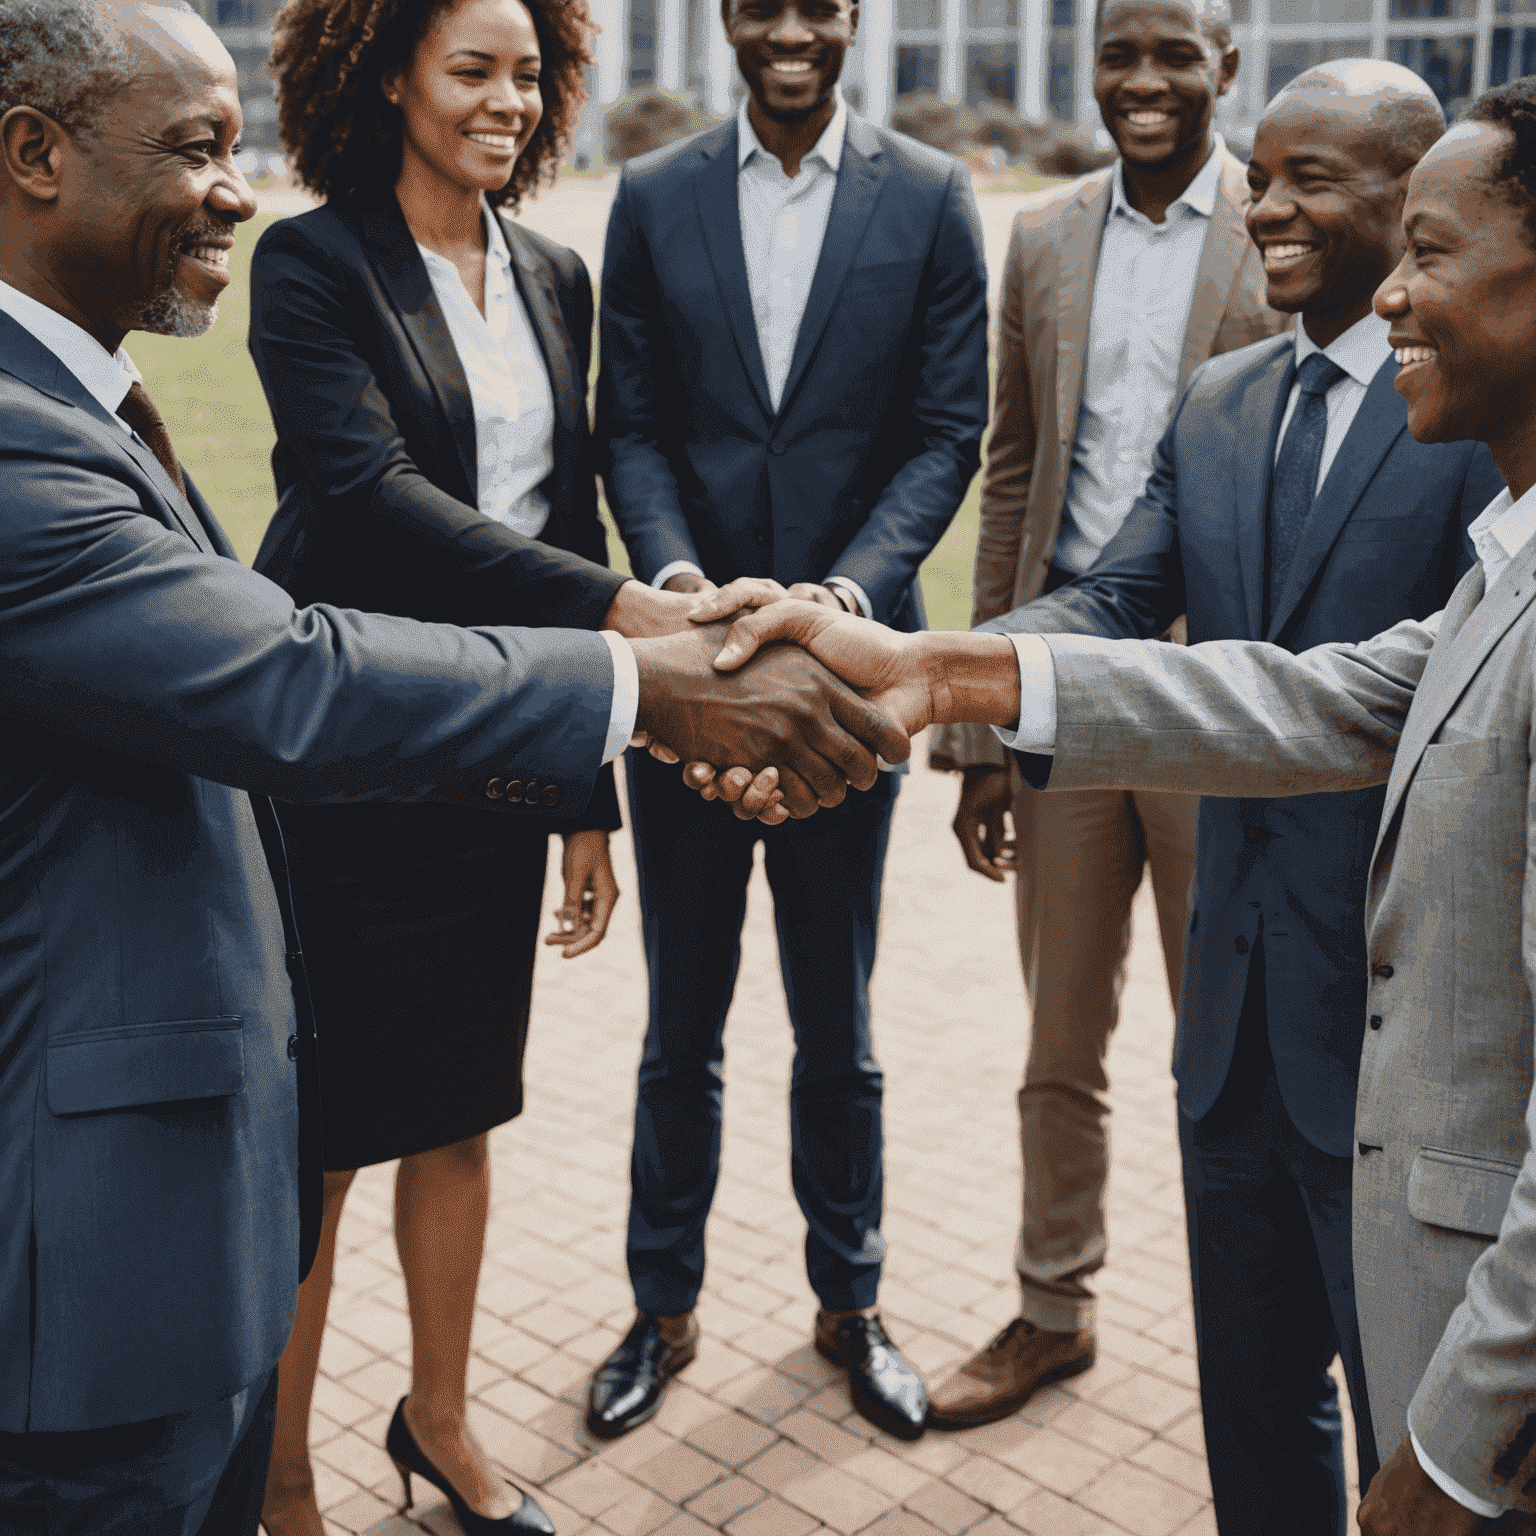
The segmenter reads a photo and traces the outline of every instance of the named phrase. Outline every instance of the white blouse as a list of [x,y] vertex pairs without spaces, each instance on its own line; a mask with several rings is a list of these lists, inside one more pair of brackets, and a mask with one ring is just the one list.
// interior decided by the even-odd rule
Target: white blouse
[[471,394],[477,441],[477,506],[484,515],[530,537],[538,537],[547,522],[550,506],[538,487],[553,470],[554,402],[546,365],[512,274],[511,259],[498,219],[482,198],[483,215],[488,236],[483,317],[450,260],[418,243],[435,295],[442,310]]

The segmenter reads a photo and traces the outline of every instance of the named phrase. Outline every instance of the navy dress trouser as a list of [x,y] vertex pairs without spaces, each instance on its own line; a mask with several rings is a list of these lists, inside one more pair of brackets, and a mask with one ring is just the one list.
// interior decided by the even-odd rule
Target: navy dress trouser
[[1219,1536],[1345,1536],[1347,1512],[1341,1405],[1328,1369],[1336,1353],[1342,1357],[1351,1396],[1362,1491],[1378,1469],[1354,1298],[1351,1223],[1351,1159],[1322,1153],[1295,1128],[1282,1100],[1268,1044],[1262,936],[1252,956],[1234,1060],[1220,1098],[1199,1122],[1178,1115],[1192,1272],[1202,1414]]
[[277,1379],[275,1370],[243,1391],[208,1407],[130,1424],[70,1432],[0,1434],[0,1536],[256,1536],[273,1437]]
[[851,789],[842,807],[775,827],[739,820],[720,802],[706,802],[684,785],[678,770],[635,751],[628,756],[629,799],[649,978],[649,1020],[639,1073],[632,1161],[627,1260],[639,1310],[668,1316],[693,1309],[705,1274],[705,1227],[720,1169],[724,1028],[740,961],[740,938],[756,842],[764,842],[766,872],[773,895],[781,968],[796,1046],[790,1088],[791,1180],[807,1224],[806,1257],[810,1285],[826,1308],[842,1311],[874,1304],[883,1256],[882,1074],[871,1044],[869,981],[875,958],[881,884],[899,778],[885,772],[867,794]]

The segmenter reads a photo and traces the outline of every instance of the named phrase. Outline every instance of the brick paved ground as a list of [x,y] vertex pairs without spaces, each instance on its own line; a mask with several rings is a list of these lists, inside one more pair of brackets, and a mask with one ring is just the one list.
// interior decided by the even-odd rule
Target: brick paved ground
[[[1098,1536],[1214,1533],[1199,1425],[1170,1080],[1170,1014],[1146,889],[1137,910],[1137,940],[1112,1062],[1114,1098],[1110,1263],[1101,1278],[1100,1364],[1076,1381],[1043,1391],[1012,1421],[907,1445],[880,1434],[851,1412],[844,1386],[807,1344],[815,1305],[802,1273],[802,1220],[788,1190],[785,1096],[790,1042],[772,942],[771,900],[759,870],[751,898],[740,987],[729,1024],[725,1167],[709,1232],[709,1280],[700,1308],[705,1342],[654,1422],[617,1443],[597,1444],[580,1427],[586,1378],[632,1319],[622,1253],[633,1080],[644,1016],[643,972],[629,843],[614,842],[625,899],[605,946],[580,961],[541,960],[529,1051],[527,1113],[492,1135],[496,1185],[470,1377],[475,1428],[516,1481],[535,1490],[562,1536],[852,1536]],[[893,1336],[932,1380],[977,1347],[1017,1311],[1011,1265],[1019,1192],[1014,1096],[1027,1036],[1006,892],[965,871],[948,829],[956,782],[920,769],[908,778],[896,813],[875,989],[878,1050],[887,1076],[887,1269],[880,1302]],[[389,1412],[408,1385],[409,1333],[391,1235],[392,1166],[361,1174],[349,1204],[313,1428],[320,1499],[331,1532],[414,1536],[419,1528],[395,1513],[399,1483],[381,1447]],[[458,1536],[448,1508],[417,1478],[419,1522],[438,1536]]]

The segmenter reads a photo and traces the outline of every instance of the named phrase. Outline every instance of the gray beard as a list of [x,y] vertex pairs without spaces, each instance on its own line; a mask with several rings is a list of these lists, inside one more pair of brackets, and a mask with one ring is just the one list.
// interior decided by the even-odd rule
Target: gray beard
[[218,300],[208,303],[196,303],[178,291],[174,286],[169,284],[153,297],[141,316],[136,329],[152,334],[184,338],[195,338],[203,335],[211,329],[218,317]]

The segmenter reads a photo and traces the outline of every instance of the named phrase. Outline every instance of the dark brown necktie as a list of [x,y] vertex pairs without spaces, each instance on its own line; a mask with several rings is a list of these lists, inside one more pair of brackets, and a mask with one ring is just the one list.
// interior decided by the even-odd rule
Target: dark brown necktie
[[135,381],[116,413],[128,423],[150,449],[182,494],[186,493],[185,481],[167,429],[152,399],[141,383]]

